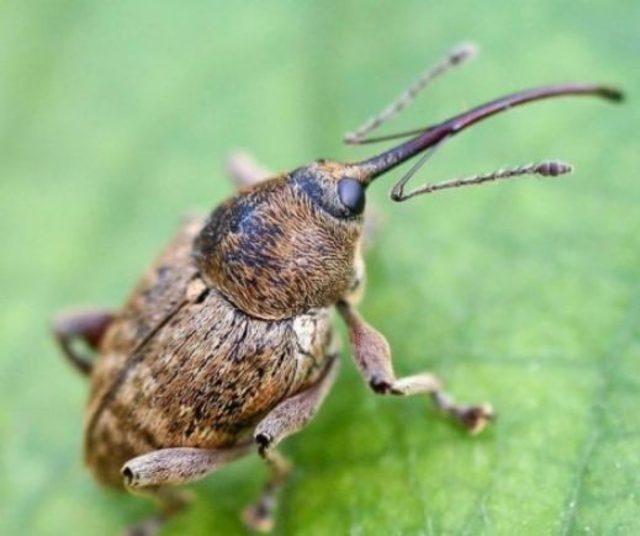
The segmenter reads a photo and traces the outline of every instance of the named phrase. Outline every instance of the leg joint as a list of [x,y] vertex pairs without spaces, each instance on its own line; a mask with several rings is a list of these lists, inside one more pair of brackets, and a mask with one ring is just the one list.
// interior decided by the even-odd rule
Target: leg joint
[[369,381],[369,385],[372,390],[377,394],[384,395],[402,395],[402,392],[394,388],[394,381],[390,381],[385,379],[381,379],[374,376]]
[[261,431],[263,432],[257,432],[254,437],[254,440],[258,447],[258,451],[259,455],[263,458],[267,458],[267,453],[273,442],[273,438],[267,432]]

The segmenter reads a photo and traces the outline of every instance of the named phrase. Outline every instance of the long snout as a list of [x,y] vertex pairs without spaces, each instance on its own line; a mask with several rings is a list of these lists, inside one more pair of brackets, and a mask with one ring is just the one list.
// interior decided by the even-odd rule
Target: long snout
[[622,92],[614,88],[604,85],[576,83],[553,85],[525,90],[501,97],[446,120],[438,124],[426,127],[413,138],[369,159],[353,164],[358,171],[361,182],[368,184],[379,176],[409,160],[420,153],[436,146],[463,130],[487,118],[515,107],[534,101],[565,96],[595,96],[611,101],[620,101],[624,98]]

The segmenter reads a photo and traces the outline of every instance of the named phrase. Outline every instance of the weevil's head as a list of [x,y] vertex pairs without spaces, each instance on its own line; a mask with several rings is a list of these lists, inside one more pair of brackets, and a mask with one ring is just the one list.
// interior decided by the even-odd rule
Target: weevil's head
[[360,245],[365,204],[365,186],[357,167],[319,159],[309,165],[266,181],[238,194],[215,209],[194,244],[194,256],[201,273],[207,282],[217,288],[236,306],[250,315],[265,319],[289,318],[313,308],[332,305],[347,293],[357,277],[355,265],[357,252]]
[[[356,260],[361,238],[366,189],[374,180],[418,155],[432,150],[451,137],[484,119],[527,102],[566,95],[591,95],[619,101],[622,93],[609,87],[589,84],[564,84],[527,90],[494,100],[436,125],[419,129],[411,139],[364,161],[349,164],[320,160],[260,184],[233,197],[214,211],[194,243],[194,258],[205,280],[218,289],[236,306],[250,315],[265,319],[280,319],[292,317],[313,308],[334,305],[348,293],[356,278]],[[489,176],[479,176],[474,179],[453,181],[403,195],[404,178],[400,180],[392,192],[392,199],[401,201],[418,194],[487,181]],[[570,171],[570,166],[552,162],[536,166],[527,166],[501,174],[491,174],[492,179],[531,173],[554,176]]]

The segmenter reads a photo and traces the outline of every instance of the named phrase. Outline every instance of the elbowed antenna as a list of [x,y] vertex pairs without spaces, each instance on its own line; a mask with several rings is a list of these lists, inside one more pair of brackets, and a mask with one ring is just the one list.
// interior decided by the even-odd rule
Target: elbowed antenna
[[609,86],[590,84],[571,83],[530,89],[508,95],[479,106],[459,115],[432,126],[425,127],[417,136],[378,155],[352,165],[360,171],[360,181],[367,185],[376,178],[422,152],[432,149],[454,135],[478,122],[509,109],[529,102],[563,96],[577,95],[596,96],[612,101],[621,101],[623,97],[622,92]]
[[427,194],[446,189],[472,185],[477,185],[498,180],[502,180],[534,175],[538,175],[544,177],[557,177],[572,172],[573,168],[570,164],[556,160],[552,160],[529,164],[516,167],[511,167],[503,168],[493,172],[474,175],[469,177],[459,178],[437,183],[427,184],[408,193],[404,194],[404,186],[407,180],[402,180],[395,185],[391,193],[391,198],[395,201],[403,201],[422,194]]
[[363,144],[378,141],[379,138],[367,138],[371,132],[394,118],[404,109],[428,86],[435,80],[454,68],[463,64],[476,56],[478,51],[477,45],[470,42],[465,42],[459,44],[450,50],[436,65],[429,68],[410,86],[380,112],[369,119],[354,131],[346,134],[343,141],[349,144]]

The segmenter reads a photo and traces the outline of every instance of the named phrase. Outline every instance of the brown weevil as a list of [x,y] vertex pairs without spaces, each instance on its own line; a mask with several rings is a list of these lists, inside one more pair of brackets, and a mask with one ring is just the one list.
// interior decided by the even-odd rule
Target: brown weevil
[[[402,110],[431,79],[473,55],[473,47],[463,45],[430,70],[380,114],[345,139],[354,143],[409,138],[376,156],[353,164],[321,160],[271,178],[247,157],[235,157],[229,169],[240,190],[216,208],[207,219],[190,217],[142,278],[124,306],[118,311],[94,310],[59,315],[54,323],[54,333],[66,357],[92,383],[85,420],[84,449],[85,462],[100,483],[157,499],[160,513],[133,528],[136,535],[156,532],[165,519],[186,505],[186,496],[173,487],[201,479],[227,463],[256,450],[269,466],[270,476],[259,499],[245,510],[243,519],[250,528],[266,531],[272,527],[277,495],[291,467],[276,449],[280,441],[302,429],[315,415],[337,376],[338,350],[331,325],[331,311],[335,307],[348,328],[351,350],[363,379],[375,393],[387,395],[428,395],[439,409],[476,434],[494,417],[491,405],[460,405],[442,391],[440,380],[428,372],[397,379],[393,371],[390,348],[384,336],[362,319],[355,307],[363,291],[364,271],[362,252],[366,190],[376,178],[421,154],[419,161],[394,187],[390,196],[395,202],[442,189],[528,175],[557,176],[572,170],[562,162],[543,162],[426,186],[404,193],[404,185],[435,149],[461,131],[493,115],[528,102],[568,95],[593,95],[616,101],[622,98],[621,92],[607,86],[574,83],[543,87],[510,94],[439,123],[410,132],[375,138],[365,136]],[[95,358],[80,351],[79,342],[97,354]]]

